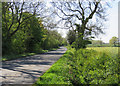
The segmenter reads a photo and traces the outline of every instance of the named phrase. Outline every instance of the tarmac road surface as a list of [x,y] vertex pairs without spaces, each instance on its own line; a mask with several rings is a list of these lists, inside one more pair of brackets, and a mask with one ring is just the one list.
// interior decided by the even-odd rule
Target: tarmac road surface
[[60,48],[54,51],[50,51],[46,53],[42,54],[35,55],[31,56],[28,56],[24,58],[21,58],[14,60],[2,62],[2,69],[1,68],[0,70],[2,70],[2,77],[1,75],[0,78],[1,80],[2,78],[1,82],[2,80],[2,84],[33,84],[38,78],[39,77],[51,67],[53,63],[54,63],[66,52],[67,48],[63,47],[60,47]]

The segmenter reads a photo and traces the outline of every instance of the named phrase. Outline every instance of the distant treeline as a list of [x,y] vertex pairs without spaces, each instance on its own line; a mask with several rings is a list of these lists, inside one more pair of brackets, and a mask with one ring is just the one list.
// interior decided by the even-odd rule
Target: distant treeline
[[87,47],[120,47],[120,44],[116,44],[115,46],[108,43],[105,43],[101,44],[88,44]]
[[101,40],[90,40],[91,43],[86,46],[89,47],[120,47],[120,45],[119,41],[117,37],[112,37],[109,41],[109,43],[105,43]]

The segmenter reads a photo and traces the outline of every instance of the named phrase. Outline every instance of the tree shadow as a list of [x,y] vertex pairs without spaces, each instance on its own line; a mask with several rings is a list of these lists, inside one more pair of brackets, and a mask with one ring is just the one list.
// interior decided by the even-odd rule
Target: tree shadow
[[[13,71],[19,72],[23,74],[27,74],[29,77],[27,78],[31,77],[33,81],[33,84],[37,78],[44,72],[46,71],[42,70],[42,72],[39,67],[36,71],[37,67],[38,67],[44,66],[42,67],[43,69],[45,65],[46,66],[50,67],[55,61],[56,61],[64,54],[63,51],[66,51],[62,48],[60,49],[59,49],[55,51],[51,51],[47,53],[41,54],[30,56],[24,57],[26,58],[20,58],[15,60],[2,62],[2,69],[5,69]],[[31,66],[32,64],[34,68],[35,65],[36,68],[35,68],[27,69],[21,68],[25,65],[33,67]],[[3,75],[2,77],[10,77],[12,76],[7,76]],[[3,70],[2,72],[4,72]]]
[[42,55],[63,55],[65,53],[53,53],[49,52],[51,53],[45,53]]

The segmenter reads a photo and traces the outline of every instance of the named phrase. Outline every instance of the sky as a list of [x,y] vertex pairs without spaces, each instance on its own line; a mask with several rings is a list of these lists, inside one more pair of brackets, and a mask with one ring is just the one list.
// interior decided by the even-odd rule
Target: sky
[[[100,40],[100,37],[102,41],[106,43],[109,43],[109,40],[114,36],[118,37],[118,3],[120,0],[117,0],[115,1],[111,4],[112,8],[109,8],[107,13],[109,14],[107,18],[108,18],[108,21],[106,23],[106,27],[107,29],[105,31],[105,35],[101,35],[97,38],[96,39]],[[119,9],[120,11],[120,8]]]
[[[107,11],[108,16],[107,17],[108,20],[105,24],[105,28],[107,28],[103,31],[105,31],[105,34],[102,34],[95,38],[94,40],[100,40],[100,38],[103,42],[108,43],[109,43],[109,40],[114,36],[118,37],[118,3],[120,0],[117,0],[112,2],[111,6]],[[60,29],[58,29],[58,32],[62,34],[63,37],[66,37],[66,34],[68,30]]]

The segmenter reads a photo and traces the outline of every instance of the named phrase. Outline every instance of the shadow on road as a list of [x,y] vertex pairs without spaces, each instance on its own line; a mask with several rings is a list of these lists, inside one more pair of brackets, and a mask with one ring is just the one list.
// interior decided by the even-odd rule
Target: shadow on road
[[20,58],[15,60],[10,61],[6,61],[2,63],[2,72],[3,72],[2,76],[2,80],[3,84],[6,83],[13,82],[11,83],[16,83],[18,81],[21,83],[28,83],[28,81],[26,80],[25,82],[25,79],[30,79],[32,80],[29,82],[34,83],[37,78],[44,72],[49,69],[51,65],[55,62],[65,53],[66,49],[67,48],[61,47],[60,48],[60,49],[53,51],[47,52],[49,53],[40,54],[32,56],[28,56],[24,58]]
[[65,53],[45,53],[42,55],[63,55]]

